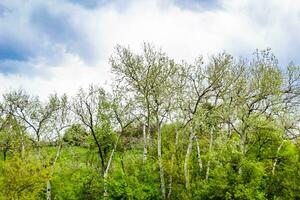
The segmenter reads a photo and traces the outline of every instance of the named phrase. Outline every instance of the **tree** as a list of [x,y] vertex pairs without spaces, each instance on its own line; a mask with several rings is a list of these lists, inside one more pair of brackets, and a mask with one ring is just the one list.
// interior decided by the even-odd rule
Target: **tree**
[[41,103],[37,97],[31,97],[21,90],[17,91],[14,91],[10,93],[4,95],[4,100],[7,105],[7,112],[15,117],[25,128],[28,133],[31,134],[31,140],[34,144],[39,154],[40,154],[41,140],[46,140],[50,133],[49,128],[49,123],[52,116],[59,108],[58,102],[56,101],[57,99],[50,97],[46,104]]
[[[157,133],[157,154],[160,171],[161,189],[163,198],[166,198],[166,192],[164,176],[164,170],[162,156],[161,127],[172,108],[173,102],[174,104],[173,98],[177,91],[178,86],[176,80],[178,71],[178,68],[175,62],[167,57],[166,54],[160,51],[156,51],[150,44],[144,44],[143,55],[134,55],[129,49],[118,46],[117,49],[117,56],[111,58],[112,68],[114,73],[119,81],[119,82],[123,81],[123,83],[126,87],[127,91],[132,91],[137,103],[140,103],[141,109],[146,111],[146,117],[147,124],[146,126],[147,130],[145,135],[149,135],[150,123],[152,119]],[[144,160],[146,159],[147,153],[147,148],[144,146]],[[147,145],[147,141],[144,137],[145,145]]]

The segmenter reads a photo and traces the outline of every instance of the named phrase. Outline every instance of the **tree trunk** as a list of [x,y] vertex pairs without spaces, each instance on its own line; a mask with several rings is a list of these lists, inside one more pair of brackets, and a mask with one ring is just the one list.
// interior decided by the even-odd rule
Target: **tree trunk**
[[[246,150],[246,145],[245,147],[246,143],[246,134],[247,133],[243,132],[242,133],[240,136],[240,148],[243,156],[245,156]],[[239,175],[242,175],[242,169],[240,165],[238,172]]]
[[3,151],[3,161],[6,161],[6,157],[7,151],[5,148]]
[[21,157],[23,160],[25,153],[25,145],[22,137],[21,146]]
[[275,169],[278,161],[279,150],[280,151],[282,147],[284,142],[282,142],[278,148],[276,153],[276,157],[273,164],[272,171],[272,175],[276,174],[275,173]]
[[213,138],[213,129],[211,128],[210,132],[210,136],[209,151],[209,159],[207,164],[206,179],[207,181],[209,177],[210,168],[210,166],[211,158],[210,160],[212,148]]
[[40,147],[40,137],[41,136],[37,135],[37,139],[36,146],[37,144],[36,148],[37,146],[37,150],[38,158],[42,157],[41,156]]
[[46,198],[47,200],[51,200],[51,183],[49,179],[47,182],[46,194]]
[[158,160],[160,172],[160,176],[161,188],[162,196],[164,200],[166,197],[165,181],[164,178],[164,170],[162,160],[162,143],[161,138],[162,140],[161,135],[161,129],[159,121],[158,122],[158,131],[157,146]]
[[62,142],[60,142],[59,146],[58,146],[56,154],[52,163],[50,174],[50,178],[47,180],[46,193],[46,198],[47,200],[51,200],[51,194],[52,190],[51,181],[50,181],[52,176],[54,172],[55,165],[61,153],[62,146]]
[[145,163],[147,159],[147,141],[146,126],[144,122],[143,124],[143,134],[144,144],[143,159],[143,163]]
[[240,148],[243,155],[245,155],[246,151],[246,146],[245,148],[246,142],[246,135],[244,132],[241,136],[240,141]]
[[230,123],[227,123],[228,134],[228,138],[231,138],[232,132],[232,131]]
[[93,137],[93,138],[98,150],[98,153],[101,164],[102,170],[103,175],[105,170],[104,158],[100,144],[96,136],[94,129],[91,127],[90,128],[91,133]]
[[104,172],[103,178],[104,180],[104,198],[107,198],[108,196],[106,185],[107,178],[108,174],[113,158],[114,154],[118,144],[120,136],[122,135],[120,134],[119,134],[115,143],[112,151],[109,158],[106,168]]
[[121,156],[120,163],[121,161],[121,167],[124,174],[126,175],[126,174],[123,158],[124,160],[124,151]]
[[116,141],[113,149],[110,155],[106,168],[104,174],[104,180],[107,176],[109,171],[112,161],[114,154],[118,144],[119,139],[121,135],[122,134],[119,134]]
[[189,170],[188,168],[189,160],[192,149],[194,134],[195,133],[191,132],[189,138],[189,142],[187,150],[185,157],[184,168],[184,173],[186,185],[186,189],[189,190],[190,186],[189,177]]
[[197,136],[194,136],[195,142],[196,140],[197,154],[198,162],[200,173],[202,170],[202,166],[203,168],[201,157],[201,152],[200,147]]
[[172,181],[173,175],[172,177],[173,172],[173,168],[174,164],[175,156],[178,143],[179,132],[178,132],[176,128],[175,133],[175,138],[174,151],[171,158],[170,176],[169,179],[169,189],[167,197],[167,199],[170,199],[172,191],[172,183],[173,179]]

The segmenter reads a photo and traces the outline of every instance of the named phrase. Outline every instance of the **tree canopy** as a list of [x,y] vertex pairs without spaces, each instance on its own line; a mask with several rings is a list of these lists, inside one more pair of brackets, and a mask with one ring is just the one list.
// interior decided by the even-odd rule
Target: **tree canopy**
[[0,102],[0,150],[1,154],[0,169],[0,199],[238,199],[300,199],[300,143],[299,136],[300,68],[292,63],[286,67],[280,66],[278,61],[270,49],[254,52],[251,59],[236,58],[226,53],[212,55],[205,63],[203,57],[196,58],[195,63],[177,62],[161,50],[157,49],[150,44],[144,43],[142,53],[136,54],[129,47],[117,46],[110,59],[112,78],[112,89],[108,91],[96,84],[85,89],[81,88],[75,96],[52,94],[45,102],[23,90],[11,91],[3,95]]

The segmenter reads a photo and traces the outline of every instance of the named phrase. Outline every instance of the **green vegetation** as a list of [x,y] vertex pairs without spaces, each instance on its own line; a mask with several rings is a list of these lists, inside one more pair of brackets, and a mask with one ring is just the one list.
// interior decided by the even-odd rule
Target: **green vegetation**
[[4,94],[0,104],[1,117],[0,122],[0,199],[237,199],[300,199],[300,153],[299,126],[300,68],[291,64],[286,68],[279,67],[278,62],[270,50],[256,51],[251,61],[236,59],[225,53],[214,56],[205,64],[201,57],[192,64],[183,62],[177,63],[162,52],[155,50],[150,44],[144,44],[143,54],[135,54],[128,48],[118,46],[110,61],[114,78],[111,93],[94,84],[85,90],[81,88],[75,97],[51,95],[47,101],[43,102],[21,90]]

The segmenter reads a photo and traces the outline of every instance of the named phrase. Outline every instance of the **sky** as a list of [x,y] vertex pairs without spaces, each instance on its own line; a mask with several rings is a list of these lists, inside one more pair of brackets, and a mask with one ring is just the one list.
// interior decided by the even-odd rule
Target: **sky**
[[300,1],[292,0],[162,0],[21,0],[0,0],[0,94],[16,89],[23,88],[31,94],[45,98],[51,93],[57,92],[59,94],[66,93],[70,95],[75,94],[80,87],[86,87],[90,84],[99,84],[105,87],[109,87],[111,80],[109,58],[114,52],[114,47],[118,44],[130,47],[136,53],[140,52],[143,42],[148,42],[161,49],[177,61],[184,60],[192,63],[200,54],[205,57],[225,51],[237,57],[249,58],[256,49],[262,49],[271,48],[283,67],[292,61],[296,64],[300,64]]

